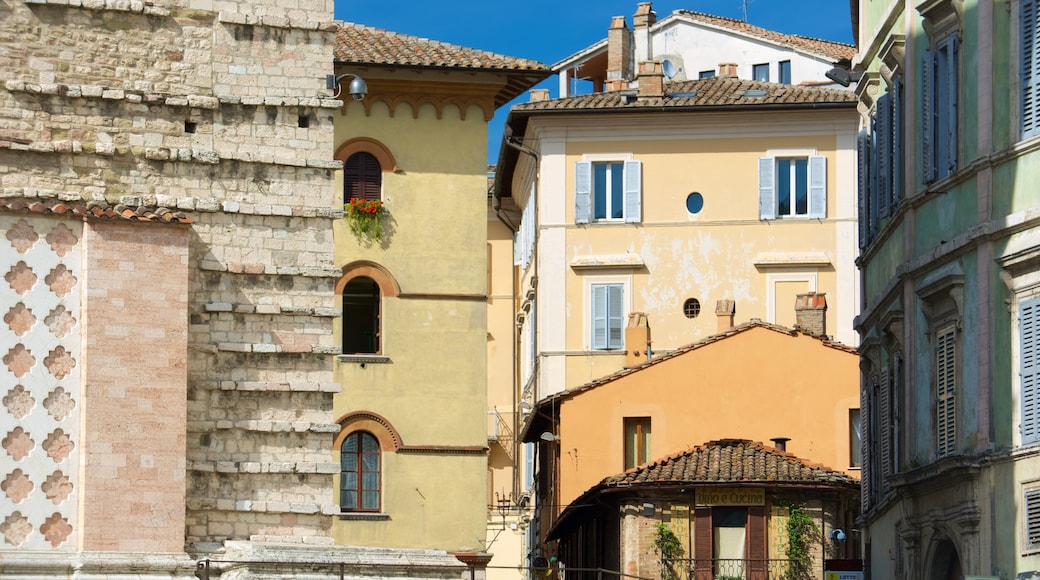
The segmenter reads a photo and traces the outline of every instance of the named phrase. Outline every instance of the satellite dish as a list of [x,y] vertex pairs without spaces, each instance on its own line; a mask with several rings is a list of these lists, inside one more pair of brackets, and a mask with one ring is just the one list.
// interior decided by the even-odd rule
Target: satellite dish
[[666,59],[662,62],[662,70],[666,78],[670,79],[674,77],[677,71],[674,64],[670,60]]

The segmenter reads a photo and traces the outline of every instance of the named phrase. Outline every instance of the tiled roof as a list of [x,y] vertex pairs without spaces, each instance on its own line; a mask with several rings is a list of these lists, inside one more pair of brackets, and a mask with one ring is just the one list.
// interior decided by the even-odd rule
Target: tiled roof
[[617,111],[662,109],[690,109],[722,107],[734,108],[777,107],[816,107],[829,105],[854,107],[858,99],[853,91],[772,83],[728,77],[714,77],[706,79],[664,83],[664,98],[638,98],[633,91],[603,92],[542,101],[517,104],[510,111],[518,113],[541,111],[569,111],[608,110]]
[[730,29],[760,38],[837,60],[844,59],[852,59],[856,53],[856,49],[853,45],[804,36],[784,34],[755,26],[739,20],[686,10],[676,10],[672,16],[682,17],[707,24]]
[[818,464],[809,462],[794,455],[750,440],[734,439],[725,439],[709,442],[675,455],[670,456],[604,479],[599,486],[606,487],[675,483],[684,484],[714,484],[763,483],[772,485],[795,484],[802,485],[807,484],[846,487],[855,487],[859,485],[857,480],[843,473]]
[[18,197],[0,197],[0,211],[26,213],[58,215],[91,219],[105,219],[163,223],[192,224],[192,220],[182,213],[161,207],[146,207],[142,206],[135,208],[123,205],[110,205],[94,202],[46,200]]
[[513,57],[357,24],[344,22],[336,24],[335,35],[334,58],[337,63],[429,67],[437,68],[509,71],[537,71],[549,73],[549,67],[537,61]]

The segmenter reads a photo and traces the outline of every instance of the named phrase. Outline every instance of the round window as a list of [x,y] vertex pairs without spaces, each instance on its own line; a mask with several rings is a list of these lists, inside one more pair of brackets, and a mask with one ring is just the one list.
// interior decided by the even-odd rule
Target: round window
[[689,213],[694,214],[699,213],[703,207],[703,198],[701,194],[697,192],[691,192],[686,199],[686,206]]
[[701,307],[698,299],[694,298],[688,298],[683,305],[683,312],[686,317],[691,319],[696,317],[699,315]]

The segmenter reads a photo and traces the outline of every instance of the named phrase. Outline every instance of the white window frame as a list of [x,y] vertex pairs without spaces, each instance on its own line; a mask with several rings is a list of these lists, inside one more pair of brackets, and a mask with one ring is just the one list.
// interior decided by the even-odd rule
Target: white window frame
[[[632,153],[609,153],[605,154],[585,154],[575,165],[575,189],[574,220],[576,224],[607,223],[638,223],[642,221],[642,162],[635,159]],[[610,218],[610,211],[606,212],[608,217],[595,219],[595,186],[594,165],[607,163],[621,163],[623,167],[622,172],[622,218]],[[609,201],[609,190],[607,197]]]
[[[584,316],[584,346],[587,351],[615,353],[624,352],[625,335],[624,331],[629,313],[632,311],[631,303],[632,297],[632,276],[587,276],[584,280],[585,307],[583,308]],[[621,338],[621,346],[617,349],[598,349],[593,347],[593,338],[592,287],[600,285],[620,285],[622,289]]]
[[[776,324],[776,302],[777,296],[776,289],[776,285],[781,282],[804,282],[808,285],[807,292],[817,292],[818,288],[818,273],[816,270],[808,271],[789,271],[781,273],[769,273],[766,275],[767,293],[767,321],[772,324]],[[794,311],[794,304],[789,305],[790,310]]]
[[[817,149],[783,149],[767,151],[765,156],[759,158],[758,174],[759,182],[759,220],[790,220],[825,219],[827,215],[827,156],[819,155]],[[778,162],[782,160],[799,159],[805,158],[807,163],[806,189],[807,205],[805,214],[779,215],[778,184],[781,178],[778,174]],[[795,212],[794,201],[795,189],[792,182],[791,212]],[[794,179],[790,173],[787,178]]]

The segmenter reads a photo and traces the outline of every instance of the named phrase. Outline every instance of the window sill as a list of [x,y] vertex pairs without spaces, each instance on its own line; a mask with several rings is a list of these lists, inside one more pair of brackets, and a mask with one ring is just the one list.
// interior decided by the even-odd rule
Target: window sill
[[386,513],[376,512],[341,512],[338,516],[339,520],[350,521],[390,521],[390,515]]
[[363,366],[366,364],[387,364],[391,362],[390,357],[384,355],[372,354],[341,354],[337,356],[337,361],[344,363],[352,363],[359,364]]

